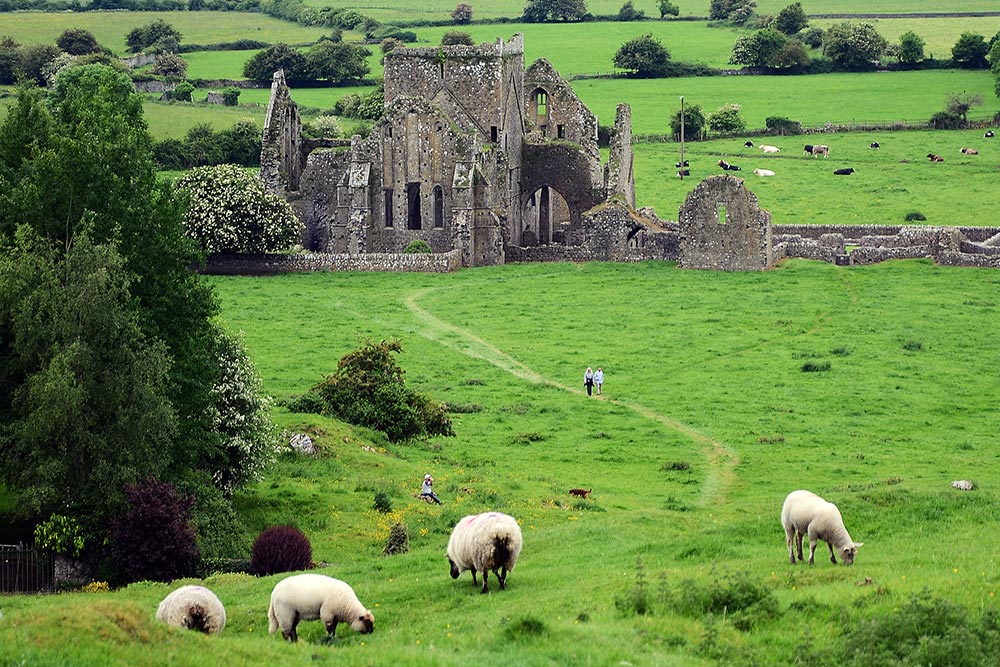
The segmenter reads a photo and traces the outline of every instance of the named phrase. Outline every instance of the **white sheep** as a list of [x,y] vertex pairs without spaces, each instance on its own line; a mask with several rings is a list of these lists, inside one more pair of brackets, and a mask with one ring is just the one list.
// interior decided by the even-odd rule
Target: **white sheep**
[[774,176],[775,172],[771,170],[759,168],[755,168],[753,171],[754,174],[761,177],[765,177]]
[[447,550],[451,576],[456,580],[465,570],[471,570],[474,584],[478,583],[476,579],[477,572],[481,572],[483,577],[482,593],[488,593],[488,572],[492,571],[498,578],[501,590],[505,590],[507,572],[513,570],[522,547],[522,534],[516,520],[511,516],[496,512],[491,512],[464,517],[457,523],[450,537]]
[[803,560],[802,546],[803,536],[808,535],[810,547],[808,562],[811,566],[814,562],[814,554],[818,539],[827,542],[830,552],[831,562],[838,563],[834,554],[835,546],[845,564],[852,565],[858,549],[864,543],[854,542],[844,526],[843,520],[838,507],[806,489],[790,492],[782,506],[781,521],[786,534],[786,543],[791,563],[796,564],[796,557],[793,548],[793,538],[797,549],[798,561]]
[[300,620],[322,620],[330,637],[334,636],[337,624],[341,622],[347,623],[357,632],[364,634],[373,632],[374,620],[372,612],[361,604],[351,586],[340,580],[320,574],[307,573],[288,577],[278,582],[272,591],[268,613],[270,635],[280,627],[284,638],[293,642],[297,641],[296,627]]
[[780,152],[780,148],[770,145],[763,144],[758,147],[764,153],[776,153]]
[[226,624],[226,615],[224,606],[215,594],[205,587],[194,585],[185,585],[168,594],[159,605],[156,614],[157,620],[178,627],[195,630],[209,634],[219,634]]

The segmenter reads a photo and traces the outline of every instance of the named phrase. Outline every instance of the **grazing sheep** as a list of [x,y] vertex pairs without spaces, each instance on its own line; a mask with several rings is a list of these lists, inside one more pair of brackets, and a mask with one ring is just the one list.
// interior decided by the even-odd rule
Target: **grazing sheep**
[[372,633],[374,625],[373,613],[363,606],[350,586],[343,581],[319,574],[307,573],[287,577],[276,584],[272,592],[268,611],[269,631],[272,636],[280,626],[284,638],[293,642],[297,641],[296,627],[301,620],[322,620],[330,637],[334,636],[337,624],[341,622],[347,623],[356,631],[363,634]]
[[874,149],[878,149],[881,147],[880,146],[879,142],[871,142],[869,146],[869,148]]
[[802,545],[803,536],[808,535],[810,547],[808,562],[811,566],[814,562],[814,554],[818,539],[827,542],[832,563],[838,563],[834,554],[835,546],[846,566],[853,564],[857,550],[863,543],[854,542],[844,526],[840,512],[837,506],[806,490],[799,490],[789,493],[783,505],[781,515],[781,521],[786,534],[786,543],[791,563],[796,564],[796,549],[799,561],[803,560]]
[[501,590],[505,589],[507,572],[514,568],[522,546],[522,534],[516,520],[511,516],[496,512],[490,512],[477,515],[467,516],[460,520],[453,530],[448,543],[447,554],[452,578],[457,579],[464,570],[471,570],[474,584],[477,584],[476,575],[477,571],[482,573],[483,577],[482,593],[488,593],[488,572],[492,571],[498,578]]
[[759,148],[764,153],[777,153],[781,150],[777,147],[769,145],[760,145]]
[[592,492],[592,489],[573,488],[568,491],[570,495],[586,499],[588,495]]
[[767,169],[755,168],[752,172],[758,176],[765,177],[774,176],[775,172]]
[[979,151],[975,149],[964,147],[960,149],[960,152],[966,155],[978,155]]
[[836,175],[849,175],[856,171],[852,168],[841,168],[843,169],[838,169],[833,172]]
[[995,136],[994,132],[993,130],[989,130],[985,133],[984,134],[984,138],[991,138]]
[[210,589],[195,585],[185,585],[169,593],[159,605],[156,614],[157,620],[173,626],[200,631],[206,634],[219,634],[225,626],[226,616],[224,605]]

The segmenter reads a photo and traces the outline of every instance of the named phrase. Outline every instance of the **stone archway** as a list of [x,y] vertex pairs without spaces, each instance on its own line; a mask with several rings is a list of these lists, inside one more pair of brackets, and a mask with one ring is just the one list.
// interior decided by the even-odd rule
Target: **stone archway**
[[565,243],[565,230],[570,224],[571,217],[569,205],[561,193],[556,189],[546,185],[538,188],[528,195],[522,210],[522,226],[519,245],[526,247]]

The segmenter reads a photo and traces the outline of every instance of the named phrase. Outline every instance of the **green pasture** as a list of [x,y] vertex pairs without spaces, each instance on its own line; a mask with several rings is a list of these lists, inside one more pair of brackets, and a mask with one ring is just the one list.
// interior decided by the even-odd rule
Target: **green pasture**
[[[911,30],[925,41],[924,52],[926,56],[941,59],[951,58],[951,50],[962,34],[968,32],[984,36],[987,41],[1000,30],[1000,16],[987,17],[962,17],[863,19],[875,26],[876,30],[891,44],[898,44],[900,36]],[[832,24],[842,22],[838,19],[815,19],[810,21],[810,25],[826,29]],[[992,11],[1000,11],[1000,5],[995,5]]]
[[[1000,201],[1000,143],[995,139],[984,139],[982,131],[882,131],[753,138],[755,144],[768,143],[780,148],[778,155],[764,155],[757,147],[745,148],[743,137],[685,144],[685,160],[690,162],[691,176],[681,180],[677,176],[680,146],[678,142],[634,145],[637,206],[655,206],[659,217],[676,220],[680,208],[690,191],[708,176],[725,173],[717,164],[720,159],[741,167],[741,171],[729,174],[742,178],[759,199],[761,207],[771,211],[773,224],[840,224],[992,226],[997,224],[992,202]],[[805,144],[829,144],[830,158],[806,156],[802,149]],[[904,216],[916,210],[926,216],[926,222],[904,223]],[[758,177],[752,173],[756,167],[776,172],[774,177]],[[833,175],[835,169],[852,167],[857,171],[849,176]],[[925,157],[932,152],[945,157],[944,163],[933,163]],[[977,155],[963,155],[961,147],[973,147],[981,152]],[[871,141],[881,144],[878,150],[869,148]]]
[[[239,51],[207,51],[186,53],[181,55],[188,64],[188,79],[244,79],[243,69],[246,62],[256,54],[258,50],[243,50]],[[370,70],[368,78],[374,79],[383,76],[383,70],[381,62],[382,54],[378,45],[367,45],[371,53],[367,60]]]
[[[875,3],[858,0],[833,0],[820,2],[805,0],[802,4],[806,14],[935,13],[950,12],[997,11],[996,3],[991,0],[924,0],[917,2],[910,0],[881,0]],[[448,20],[457,2],[448,0],[306,0],[308,5],[351,8],[381,21],[398,20]],[[523,13],[527,0],[491,0],[487,2],[472,2],[474,20],[501,17],[515,18]],[[710,0],[674,0],[674,4],[679,8],[681,17],[709,16]],[[596,15],[616,15],[625,0],[586,0],[586,6],[589,12]],[[786,0],[759,0],[757,4],[757,12],[763,14],[776,14],[790,3]],[[659,2],[655,0],[633,0],[634,7],[654,19],[659,19]]]
[[318,27],[306,27],[258,13],[218,12],[141,12],[101,11],[97,12],[54,13],[24,12],[3,13],[0,25],[0,36],[10,36],[22,44],[48,43],[54,44],[59,35],[67,29],[82,28],[91,32],[102,45],[121,55],[126,55],[125,37],[132,29],[161,19],[169,23],[182,33],[182,44],[207,44],[233,42],[242,39],[252,39],[271,43],[282,42],[294,44],[313,42],[330,30]]
[[183,137],[192,126],[206,123],[216,130],[227,129],[243,119],[253,119],[258,125],[263,126],[266,107],[243,104],[233,107],[204,103],[207,90],[197,90],[194,95],[195,103],[160,102],[149,96],[144,102],[144,115],[149,126],[150,134],[157,140]]
[[[449,274],[318,274],[212,279],[227,328],[242,330],[267,392],[288,399],[314,383],[363,338],[400,338],[405,352],[398,357],[410,385],[453,406],[456,436],[398,446],[329,419],[275,410],[279,424],[314,436],[323,454],[307,460],[284,454],[259,484],[235,498],[251,536],[268,524],[292,522],[308,533],[320,571],[348,581],[377,617],[373,635],[357,635],[342,626],[329,646],[318,622],[303,622],[295,647],[266,634],[266,607],[276,576],[215,575],[204,581],[227,606],[227,627],[218,638],[166,628],[153,621],[156,604],[175,584],[140,583],[111,593],[0,597],[0,663],[41,665],[370,665],[670,665],[787,664],[792,653],[830,661],[849,624],[896,615],[916,594],[963,607],[968,615],[997,612],[998,562],[989,536],[1000,528],[995,412],[1000,376],[984,359],[1000,326],[996,271],[938,267],[926,261],[895,262],[864,268],[791,260],[763,274],[684,271],[664,262],[511,265]],[[514,514],[522,524],[525,547],[505,590],[481,596],[468,575],[451,581],[443,555],[450,529],[461,516],[490,508]],[[784,495],[796,488],[810,488],[838,504],[853,539],[864,542],[854,567],[833,566],[822,543],[814,566],[789,565],[778,517]],[[773,593],[775,611],[741,630],[741,613],[681,614],[670,600],[698,586],[723,591],[731,578]],[[380,555],[391,523],[408,525],[410,553],[389,557]],[[605,368],[603,397],[587,398],[581,376],[587,365]],[[423,473],[433,473],[443,506],[421,504],[414,496]],[[629,601],[643,582],[652,614],[637,616]],[[376,491],[392,498],[391,514],[371,509]],[[954,479],[972,479],[979,488],[966,494],[949,488]],[[565,491],[574,486],[594,489],[588,501],[573,500]],[[807,361],[830,362],[827,372],[802,372]]]

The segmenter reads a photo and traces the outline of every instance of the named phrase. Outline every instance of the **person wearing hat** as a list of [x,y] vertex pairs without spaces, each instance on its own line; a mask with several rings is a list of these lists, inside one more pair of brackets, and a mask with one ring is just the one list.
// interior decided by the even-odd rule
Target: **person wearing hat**
[[433,484],[434,480],[430,474],[425,474],[422,485],[422,490],[420,496],[422,498],[429,498],[438,504],[443,504],[433,491]]

